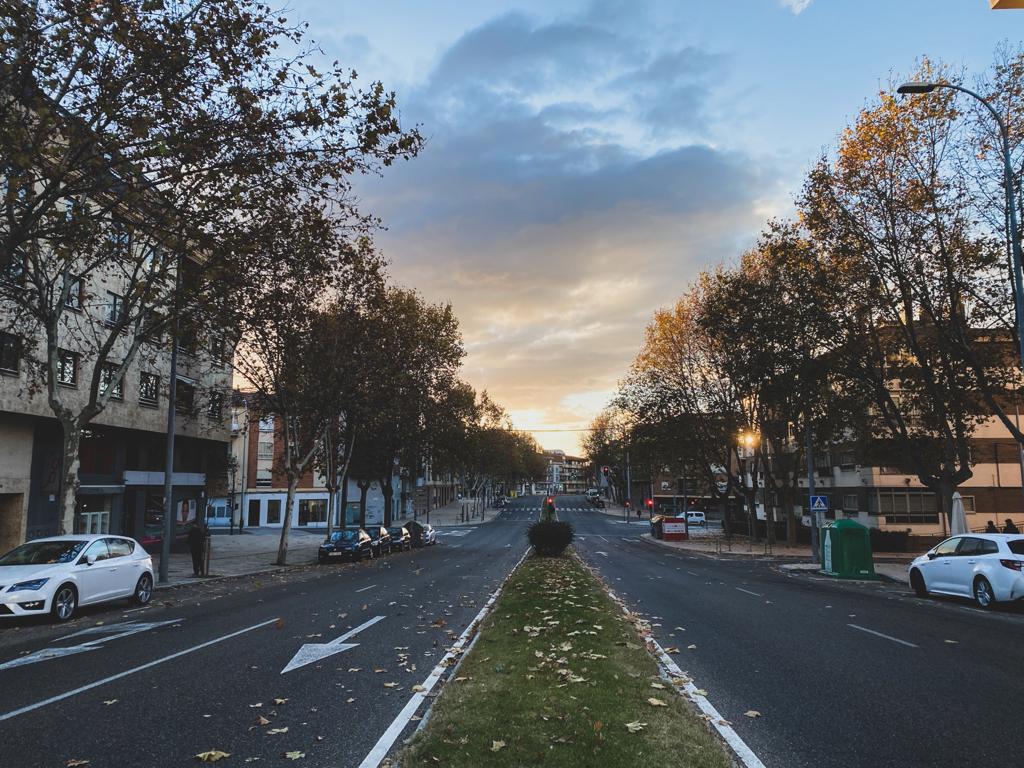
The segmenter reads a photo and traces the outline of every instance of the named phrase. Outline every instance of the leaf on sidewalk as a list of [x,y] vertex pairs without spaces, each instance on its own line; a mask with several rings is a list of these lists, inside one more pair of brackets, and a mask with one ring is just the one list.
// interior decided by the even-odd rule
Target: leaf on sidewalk
[[112,705],[118,702],[118,699],[114,698],[116,699],[104,700],[102,703],[107,706]]
[[637,721],[633,721],[635,722],[626,723],[626,728],[632,733],[636,733],[642,730],[648,723]]
[[383,684],[385,688],[393,688],[397,686],[397,682],[386,682]]
[[688,651],[689,650],[693,650],[697,649],[697,646],[695,644],[691,644],[687,646]]
[[194,756],[196,759],[202,762],[217,762],[223,759],[230,757],[230,753],[227,753],[220,750],[211,750],[199,753]]
[[255,723],[259,726],[265,726],[270,724],[270,720],[260,715]]
[[491,750],[493,752],[497,752],[506,746],[505,742],[501,740],[493,740]]
[[426,688],[422,685],[417,684],[417,685],[412,686],[411,691],[414,692],[422,692],[426,690]]
[[652,682],[650,685],[651,688],[660,689],[665,689],[666,686],[661,683],[656,682]]
[[300,759],[305,757],[305,753],[297,750],[293,751],[288,751],[283,753],[283,757],[290,760],[295,760]]
[[657,698],[652,697],[647,700],[650,705],[658,707],[664,707],[668,705],[665,702]]
[[250,709],[251,708],[259,708],[263,706],[263,702],[259,702],[257,703],[248,705]]
[[288,698],[276,698],[272,700],[275,705],[282,705],[288,702]]
[[762,716],[760,712],[756,710],[749,710],[744,713],[747,717],[752,718],[756,718]]
[[87,759],[75,759],[73,758],[68,760],[65,764],[66,768],[78,768],[84,766],[88,766],[91,761]]
[[356,699],[351,697],[346,699],[346,703],[351,703],[355,701],[355,700]]

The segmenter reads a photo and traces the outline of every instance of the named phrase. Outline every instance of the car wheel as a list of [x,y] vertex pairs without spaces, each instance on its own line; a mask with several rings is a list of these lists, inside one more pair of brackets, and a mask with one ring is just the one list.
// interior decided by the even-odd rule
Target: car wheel
[[143,606],[148,604],[152,598],[153,590],[153,581],[152,576],[148,573],[144,573],[140,577],[137,583],[134,594],[134,602],[138,605]]
[[64,622],[69,620],[73,617],[77,607],[77,591],[72,584],[62,584],[54,594],[51,610],[52,615],[57,622]]
[[973,591],[974,599],[978,606],[986,609],[992,607],[996,602],[990,582],[982,575],[975,579]]
[[919,570],[915,569],[910,573],[910,584],[917,597],[924,598],[930,596],[922,574]]

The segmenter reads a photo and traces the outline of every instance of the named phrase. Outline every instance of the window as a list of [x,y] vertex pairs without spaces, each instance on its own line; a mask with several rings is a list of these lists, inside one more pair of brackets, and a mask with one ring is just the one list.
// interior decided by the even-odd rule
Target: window
[[1019,555],[1024,555],[1024,539],[1015,539],[1007,542],[1009,548],[1012,553]]
[[955,554],[962,537],[954,537],[941,543],[935,548],[934,553],[938,556],[950,556]]
[[323,523],[326,521],[326,501],[321,499],[302,499],[299,503],[298,525],[303,526],[310,524]]
[[194,413],[195,403],[195,387],[192,383],[179,378],[176,384],[175,410],[181,414],[190,415]]
[[[257,469],[256,483],[256,487],[263,487],[265,488],[272,487],[272,471],[269,469]],[[268,521],[269,523],[269,516]]]
[[272,499],[267,501],[267,524],[280,524],[281,520],[281,501],[276,499]]
[[212,392],[209,397],[207,409],[207,416],[212,420],[221,421],[223,417],[223,408],[224,396],[222,392]]
[[72,387],[77,386],[78,380],[78,354],[65,350],[58,350],[57,379],[60,385]]
[[273,433],[274,431],[274,416],[269,416],[264,418],[260,419],[259,424],[259,431]]
[[17,336],[7,333],[0,333],[0,371],[8,373],[18,373],[20,367],[21,347],[21,341]]
[[141,405],[152,407],[156,407],[158,405],[160,377],[155,374],[143,371],[140,375],[140,389],[139,400]]
[[889,490],[882,489],[869,496],[869,514],[885,516],[885,523],[894,524],[906,523],[913,524],[937,524],[939,520],[935,494],[930,492]]
[[980,539],[972,537],[963,537],[956,551],[957,556],[968,556],[980,554],[983,541]]
[[858,498],[857,494],[844,494],[843,499],[843,509],[847,512],[857,512],[859,508]]
[[94,557],[96,562],[108,559],[110,556],[107,540],[101,539],[92,543],[85,552],[81,562],[86,562],[90,557]]
[[263,460],[273,460],[274,456],[274,445],[273,440],[264,440],[262,439],[258,441],[258,459]]
[[116,325],[123,321],[125,308],[124,296],[108,291],[107,294],[107,312],[105,320],[108,325]]
[[65,307],[72,310],[77,311],[81,311],[81,300],[82,278],[71,278],[67,296],[65,300]]
[[966,514],[971,514],[976,512],[975,505],[975,498],[972,496],[962,496],[962,500],[965,512]]
[[123,400],[123,379],[117,375],[121,364],[115,363],[105,363],[101,370],[99,384],[99,394],[104,395],[109,387],[111,400]]
[[134,549],[134,543],[124,539],[115,538],[105,539],[108,547],[110,558],[130,556]]
[[127,226],[122,222],[114,221],[111,227],[107,234],[108,242],[112,252],[118,255],[126,255],[131,242],[131,233]]

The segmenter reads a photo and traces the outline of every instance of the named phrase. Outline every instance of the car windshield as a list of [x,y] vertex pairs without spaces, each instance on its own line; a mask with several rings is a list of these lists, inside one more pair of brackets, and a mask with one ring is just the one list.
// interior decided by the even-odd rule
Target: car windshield
[[389,533],[400,536],[404,534],[404,529],[399,527],[392,527],[387,529]]
[[83,540],[59,540],[51,541],[28,542],[10,551],[0,558],[0,566],[34,565],[68,563],[75,559],[88,542]]
[[332,533],[331,537],[331,541],[354,541],[358,539],[358,532],[351,530],[344,530]]

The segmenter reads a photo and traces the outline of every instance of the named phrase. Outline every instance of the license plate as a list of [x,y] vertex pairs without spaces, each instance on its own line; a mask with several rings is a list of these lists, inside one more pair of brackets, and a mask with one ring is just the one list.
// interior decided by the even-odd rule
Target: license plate
[[329,552],[329,556],[342,556],[346,553],[340,552],[335,551],[330,553]]

